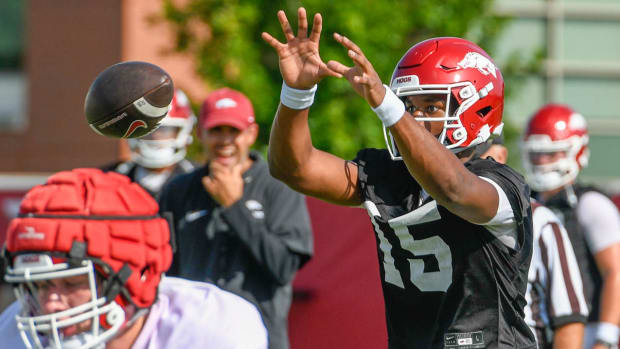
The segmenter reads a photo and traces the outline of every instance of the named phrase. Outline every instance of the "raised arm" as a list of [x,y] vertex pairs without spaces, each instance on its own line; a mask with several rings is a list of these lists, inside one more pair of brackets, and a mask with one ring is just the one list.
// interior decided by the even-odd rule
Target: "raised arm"
[[497,213],[499,202],[499,196],[493,185],[468,171],[459,159],[442,145],[422,126],[412,118],[412,116],[408,114],[390,128],[409,171],[418,182],[438,203],[457,215],[473,223],[485,223],[491,220]]
[[283,44],[268,33],[262,33],[262,38],[278,52],[280,69],[284,82],[282,100],[288,101],[286,106],[281,103],[277,111],[271,130],[268,154],[269,167],[272,175],[298,191],[331,202],[346,205],[360,205],[360,200],[357,191],[357,165],[315,148],[312,143],[308,122],[308,111],[314,97],[315,86],[325,76],[339,76],[341,75],[328,68],[319,55],[319,43],[322,26],[321,14],[315,14],[311,35],[307,37],[308,25],[305,8],[299,8],[298,13],[298,32],[296,37],[283,11],[279,11],[277,15],[287,42]]
[[[422,124],[418,122],[397,103],[402,104],[394,94],[386,89],[371,64],[357,45],[347,38],[336,33],[333,37],[348,50],[348,55],[354,62],[353,68],[336,61],[328,61],[328,67],[346,77],[356,92],[366,99],[371,107],[392,111],[379,117],[395,138],[397,145],[410,173],[418,182],[438,203],[457,215],[473,223],[487,223],[498,213],[499,196],[493,185],[470,172],[457,157],[437,140]],[[393,111],[401,111],[397,116]]]

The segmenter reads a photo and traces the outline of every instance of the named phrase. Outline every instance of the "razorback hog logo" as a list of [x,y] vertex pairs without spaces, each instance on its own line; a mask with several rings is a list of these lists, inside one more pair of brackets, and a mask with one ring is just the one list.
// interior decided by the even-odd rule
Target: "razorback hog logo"
[[574,113],[570,116],[569,121],[569,127],[572,129],[582,131],[586,131],[586,123],[585,119],[581,114],[577,113]]
[[142,120],[136,120],[132,122],[125,133],[122,137],[122,138],[126,138],[132,135],[138,128],[142,127],[147,128],[147,123]]
[[481,73],[485,75],[492,74],[496,79],[496,67],[491,60],[477,52],[470,52],[465,55],[465,57],[456,65],[462,69],[470,68],[474,68],[478,69]]

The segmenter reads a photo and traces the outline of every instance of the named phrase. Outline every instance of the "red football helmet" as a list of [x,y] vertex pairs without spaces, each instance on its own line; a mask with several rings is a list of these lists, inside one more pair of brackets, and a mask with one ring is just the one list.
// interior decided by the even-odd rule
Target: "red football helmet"
[[[390,86],[397,96],[402,99],[407,96],[425,94],[442,94],[446,96],[446,105],[445,118],[415,117],[419,121],[443,122],[443,130],[437,139],[455,153],[485,142],[493,135],[500,135],[503,127],[502,118],[504,94],[504,82],[500,71],[486,52],[472,42],[460,38],[450,37],[441,37],[426,40],[411,47],[400,60],[393,73]],[[393,159],[400,159],[395,143],[384,126],[384,136]]]
[[[539,109],[529,120],[521,144],[522,161],[528,183],[535,191],[546,191],[561,187],[573,181],[581,169],[587,166],[589,155],[588,142],[589,140],[585,118],[567,105],[555,104],[548,104]],[[546,157],[550,160],[544,161],[540,159]]]
[[192,143],[193,139],[191,134],[196,118],[191,108],[189,100],[183,91],[176,89],[172,100],[170,109],[167,116],[163,119],[158,129],[146,136],[139,138],[135,138],[127,139],[132,153],[132,159],[140,165],[146,168],[154,169],[163,168],[174,164],[185,158],[186,152],[186,146]]
[[[172,256],[169,227],[166,220],[158,216],[158,205],[146,191],[123,175],[111,172],[105,173],[97,169],[78,169],[58,173],[50,177],[45,185],[36,186],[26,194],[21,204],[19,216],[11,221],[3,254],[6,270],[5,281],[14,284],[23,311],[16,319],[18,328],[27,347],[34,348],[55,347],[72,347],[89,348],[98,347],[117,334],[120,328],[154,303],[162,273],[170,267]],[[49,280],[70,277],[86,274],[90,292],[86,303],[47,314],[41,301]],[[67,329],[90,320],[89,331],[64,336]]]

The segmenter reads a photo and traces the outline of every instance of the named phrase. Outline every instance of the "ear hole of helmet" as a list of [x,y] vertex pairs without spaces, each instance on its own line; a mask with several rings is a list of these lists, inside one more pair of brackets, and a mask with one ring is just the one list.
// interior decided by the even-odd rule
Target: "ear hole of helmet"
[[[116,273],[111,274],[107,279],[103,289],[103,294],[109,301],[113,300],[122,292],[127,281],[131,275],[132,271],[130,267],[125,263],[122,268]],[[131,296],[127,299],[131,302]]]
[[477,114],[482,118],[486,117],[487,114],[492,110],[491,106],[487,106],[480,109],[477,112]]
[[150,266],[145,266],[145,267],[141,269],[140,274],[140,280],[143,281],[147,279],[147,274],[151,273],[151,271],[152,271]]
[[453,93],[450,97],[449,111],[450,115],[455,115],[456,111],[459,109],[460,105],[460,104],[454,95]]

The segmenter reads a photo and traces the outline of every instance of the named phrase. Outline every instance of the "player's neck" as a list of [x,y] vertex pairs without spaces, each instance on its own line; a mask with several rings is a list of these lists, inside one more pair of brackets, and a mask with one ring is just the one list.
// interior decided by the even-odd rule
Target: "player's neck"
[[147,314],[137,319],[132,323],[130,327],[121,330],[120,334],[110,340],[106,344],[106,349],[130,349],[139,335],[143,327],[145,321],[148,315]]
[[176,164],[174,164],[172,165],[160,168],[156,168],[156,169],[152,168],[146,169],[150,172],[153,173],[157,173],[157,174],[166,172],[172,170]]
[[566,190],[568,186],[570,186],[574,183],[569,183],[569,184],[550,190],[542,192],[540,194],[541,199],[544,204],[546,202],[550,199],[562,191]]
[[466,150],[464,151],[456,154],[457,158],[463,163],[465,163],[471,159],[474,155],[474,153],[475,152]]

